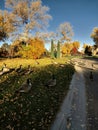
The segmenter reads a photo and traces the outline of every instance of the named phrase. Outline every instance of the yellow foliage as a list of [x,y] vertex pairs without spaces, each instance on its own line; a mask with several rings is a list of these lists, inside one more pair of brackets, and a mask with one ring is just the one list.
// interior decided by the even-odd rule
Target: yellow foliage
[[0,39],[1,41],[6,38],[7,38],[9,33],[14,32],[12,31],[16,29],[15,28],[13,24],[14,19],[15,19],[14,15],[10,14],[6,11],[2,11],[4,12],[0,11]]
[[73,44],[71,43],[65,43],[62,47],[62,53],[63,55],[70,54],[71,51],[73,47]]
[[20,50],[20,55],[21,53],[23,57],[31,58],[36,59],[41,57],[41,56],[45,51],[44,44],[43,40],[42,40],[38,38],[32,38],[34,39],[29,39],[28,41],[28,45],[27,46],[23,46],[23,48],[24,49]]
[[77,48],[77,50],[80,46],[80,43],[78,41],[74,41],[73,43],[73,47]]
[[3,17],[0,13],[0,28],[4,27],[3,26]]
[[84,50],[88,45],[84,43],[83,46]]

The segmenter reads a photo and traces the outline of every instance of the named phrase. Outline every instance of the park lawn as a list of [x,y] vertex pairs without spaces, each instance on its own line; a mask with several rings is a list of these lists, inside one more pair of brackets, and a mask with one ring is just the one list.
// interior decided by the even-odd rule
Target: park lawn
[[[15,67],[16,69],[21,63],[26,70],[27,65],[29,64],[33,67],[33,71],[32,73],[28,75],[24,75],[18,74],[14,71],[10,73],[0,76],[0,128],[1,130],[5,129],[14,130],[50,130],[50,127],[53,122],[62,102],[68,91],[70,82],[72,78],[72,76],[74,72],[74,67],[69,64],[68,61],[69,59],[64,58],[60,59],[55,59],[54,61],[59,64],[51,64],[51,59],[47,58],[43,59],[38,59],[39,64],[37,65],[34,60],[30,59],[11,59],[1,60],[0,63],[0,67],[5,63],[11,68]],[[28,93],[22,93],[18,95],[14,93],[29,76],[32,80],[33,87],[31,89]],[[50,78],[52,73],[56,75],[57,82],[56,86],[48,88],[44,85]],[[64,64],[61,67],[60,64]]]

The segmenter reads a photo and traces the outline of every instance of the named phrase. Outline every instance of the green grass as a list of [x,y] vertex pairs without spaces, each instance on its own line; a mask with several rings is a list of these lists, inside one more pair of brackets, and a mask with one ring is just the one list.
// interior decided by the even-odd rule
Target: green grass
[[[3,63],[7,63],[9,67],[16,67],[20,64],[22,63],[24,68],[26,68],[28,64],[32,65],[32,66],[34,70],[30,75],[19,75],[15,72],[12,72],[8,74],[6,74],[0,77],[0,130],[6,130],[4,129],[15,130],[50,130],[50,127],[53,122],[62,102],[68,91],[70,82],[73,74],[74,70],[73,66],[64,63],[69,59],[62,58],[64,59],[55,59],[55,61],[59,63],[59,64],[51,64],[51,59],[42,59],[38,60],[40,64],[36,65],[34,61],[30,59],[28,60],[22,59],[18,59],[4,60],[0,62],[1,67]],[[23,93],[19,95],[16,95],[15,92],[29,76],[32,80],[33,86],[31,90],[27,93]],[[57,81],[57,85],[53,87],[48,88],[44,86],[44,82],[45,84],[49,79],[50,77],[53,72],[56,76]],[[60,64],[64,64],[64,67],[60,67]]]

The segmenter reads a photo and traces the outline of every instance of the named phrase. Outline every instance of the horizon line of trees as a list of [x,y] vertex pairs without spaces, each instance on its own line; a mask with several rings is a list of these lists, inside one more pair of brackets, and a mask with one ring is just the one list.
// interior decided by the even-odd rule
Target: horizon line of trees
[[13,58],[19,57],[22,58],[28,58],[37,59],[42,57],[45,56],[49,57],[50,56],[52,58],[59,58],[63,56],[63,57],[67,55],[72,55],[77,54],[78,50],[80,46],[80,43],[78,41],[70,42],[65,42],[64,44],[60,43],[60,41],[56,42],[58,43],[56,45],[52,39],[51,42],[51,50],[49,51],[45,48],[44,43],[44,41],[42,39],[38,38],[35,37],[35,38],[30,39],[26,41],[17,40],[13,42],[13,43],[9,45],[6,43],[3,44],[0,49],[0,57]]
[[[65,56],[65,55],[74,54],[78,52],[78,48],[80,47],[80,43],[77,41],[72,42],[72,38],[74,34],[73,29],[70,23],[68,22],[61,23],[57,28],[56,32],[47,32],[46,30],[49,24],[49,22],[52,18],[52,17],[49,13],[49,7],[48,7],[44,5],[43,4],[41,0],[27,1],[29,0],[19,0],[15,1],[9,0],[5,0],[5,10],[0,10],[0,41],[4,41],[8,39],[12,41],[12,44],[10,45],[4,43],[1,47],[0,50],[0,56],[7,57],[5,56],[18,57],[18,56],[21,57],[40,58],[44,53],[48,55],[48,51],[45,50],[44,44],[47,42],[51,43],[51,40],[56,41],[57,44],[55,45],[52,47],[56,49],[50,49],[54,51],[52,52],[51,53],[56,57],[60,57],[60,55]],[[95,43],[95,44],[98,48],[98,27],[94,28],[91,34],[91,37]],[[92,55],[88,52],[92,51],[90,47],[86,47],[85,53],[89,55]],[[54,46],[55,46],[57,47],[55,48]]]

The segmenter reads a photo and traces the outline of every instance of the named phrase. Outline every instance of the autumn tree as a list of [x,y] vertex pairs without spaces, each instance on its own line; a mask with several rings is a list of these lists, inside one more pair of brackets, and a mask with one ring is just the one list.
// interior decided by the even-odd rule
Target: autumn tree
[[66,22],[61,24],[60,24],[58,28],[58,36],[60,37],[60,41],[67,41],[68,42],[72,40],[72,36],[74,35],[72,27],[70,23]]
[[9,43],[3,43],[0,49],[0,53],[1,57],[9,57],[10,45],[7,44]]
[[27,42],[29,43],[25,45],[26,44],[22,44],[22,47],[18,53],[20,55],[22,56],[20,57],[29,58],[38,59],[39,58],[43,55],[45,51],[44,44],[43,40],[38,38],[31,38],[33,39],[29,39]]
[[74,47],[77,49],[79,49],[80,45],[80,42],[79,41],[75,41],[71,44],[73,44],[73,48]]
[[63,56],[68,55],[70,55],[71,51],[73,47],[73,44],[68,42],[69,43],[65,42],[62,47],[62,54]]
[[85,47],[85,49],[84,53],[89,56],[93,55],[92,54],[92,46],[88,45]]
[[[18,34],[21,33],[27,33],[28,37],[30,35],[32,31],[37,30],[45,29],[48,25],[49,19],[50,21],[51,17],[48,13],[49,9],[47,6],[43,6],[41,0],[37,0],[33,1],[29,0],[6,0],[5,4],[7,9],[10,10],[10,13],[8,14],[12,15],[12,19],[11,16],[9,22],[12,21],[14,22],[12,22],[15,27],[17,27],[17,30],[15,30],[14,31],[16,37],[17,32]],[[16,31],[16,34],[15,32]]]
[[89,45],[85,43],[83,45],[83,49],[87,48],[85,47]]
[[3,50],[9,51],[9,46],[11,46],[7,44],[9,43],[3,43],[1,47]]
[[76,41],[72,42],[72,48],[71,52],[72,56],[73,54],[77,54],[78,52],[78,50],[80,46],[80,42],[79,41]]
[[92,55],[97,55],[98,53],[98,46],[96,44],[92,46]]
[[4,40],[7,36],[7,33],[5,32],[4,23],[4,18],[1,12],[0,13],[0,41]]
[[91,35],[91,37],[97,46],[98,48],[98,27],[95,27],[92,32]]
[[18,39],[14,39],[16,40],[14,41],[13,42],[10,46],[10,57],[13,57],[11,58],[16,57],[21,57],[20,53],[19,53],[22,48],[22,45],[24,45],[22,41]]
[[16,30],[16,27],[14,23],[15,18],[14,14],[10,13],[7,11],[0,11],[0,41],[4,41],[5,40],[9,37],[10,33],[11,33]]
[[5,57],[3,58],[8,57],[9,53],[8,55],[8,51],[7,51],[2,48],[0,48],[0,57]]
[[56,38],[56,33],[52,32],[36,32],[35,37],[36,37],[40,38],[44,40],[44,42],[48,42],[51,43],[51,40],[55,40]]

